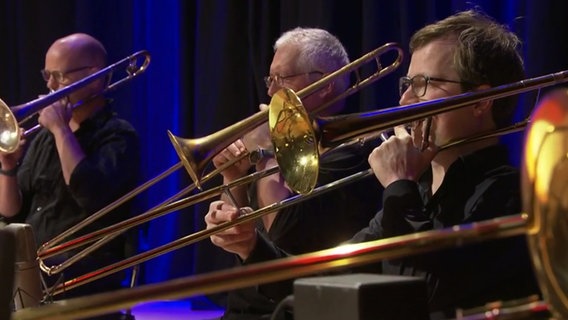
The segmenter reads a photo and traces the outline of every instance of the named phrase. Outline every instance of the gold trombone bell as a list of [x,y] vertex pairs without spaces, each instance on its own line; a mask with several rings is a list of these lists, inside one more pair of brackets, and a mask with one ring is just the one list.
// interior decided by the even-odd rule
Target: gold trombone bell
[[557,318],[561,319],[568,318],[568,257],[565,245],[567,241],[568,229],[568,93],[566,89],[552,91],[539,105],[539,109],[535,110],[530,129],[527,134],[525,139],[522,180],[523,210],[530,213],[527,232],[533,263],[537,272],[537,276],[544,298],[551,306]]

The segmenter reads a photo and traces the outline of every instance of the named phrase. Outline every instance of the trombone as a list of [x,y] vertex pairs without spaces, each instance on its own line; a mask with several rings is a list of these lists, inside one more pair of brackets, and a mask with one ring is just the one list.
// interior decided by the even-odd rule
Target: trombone
[[[24,122],[42,109],[76,91],[85,87],[93,82],[102,78],[112,76],[112,72],[125,67],[126,75],[107,86],[104,91],[90,98],[90,99],[107,94],[117,89],[140,75],[146,71],[151,61],[151,54],[146,50],[141,50],[118,61],[68,86],[27,103],[10,108],[0,99],[0,152],[13,153],[18,146],[20,139],[19,126]],[[23,135],[28,135],[41,127],[38,124],[33,127],[25,131]],[[107,213],[119,205],[118,204],[108,205],[105,209]],[[83,103],[79,102],[73,108],[80,106]],[[170,170],[176,170],[173,166]],[[177,168],[181,168],[180,164]],[[143,58],[142,62],[139,61]]]
[[[224,186],[205,191],[201,194],[170,203],[196,187],[200,189],[202,184],[235,162],[230,162],[208,174],[202,175],[205,167],[213,157],[232,142],[249,132],[254,128],[268,120],[268,109],[257,113],[250,117],[209,136],[193,140],[179,138],[168,132],[174,146],[184,165],[192,178],[194,183],[170,199],[142,214],[124,221],[118,224],[99,230],[62,244],[61,241],[94,221],[147,188],[168,174],[162,174],[129,193],[41,246],[38,252],[41,269],[49,275],[59,273],[76,261],[80,259],[128,229],[157,217],[164,215],[220,194],[230,187]],[[402,63],[403,51],[396,43],[388,43],[366,54],[360,58],[321,79],[298,92],[299,96],[306,97],[315,92],[338,77],[347,75],[354,71],[356,77],[355,83],[344,92],[325,104],[317,107],[316,112],[324,109],[340,100],[345,98],[392,72]],[[58,266],[49,267],[44,264],[43,259],[65,252],[96,240],[100,240]],[[376,65],[376,71],[363,79],[358,71],[361,67],[373,61]],[[384,68],[379,56],[395,50],[397,55],[394,61]],[[267,171],[239,181],[239,185],[267,175]],[[96,272],[98,278],[92,279],[87,277],[86,281],[93,281],[112,272],[109,268],[105,268],[109,272],[102,275]],[[137,263],[119,263],[119,271]],[[151,252],[143,255],[144,261],[157,255]],[[255,155],[255,151],[243,154],[237,161],[246,156]],[[178,164],[168,170],[170,173],[179,168],[182,164]],[[273,169],[268,172],[275,173],[277,169]],[[70,288],[68,283],[65,288]],[[72,279],[70,283],[76,283]]]
[[[299,91],[295,95],[299,101],[314,93],[337,78],[354,72],[356,76],[355,83],[344,92],[326,103],[316,108],[312,113],[316,113],[347,97],[397,69],[403,61],[404,52],[397,43],[387,43],[317,81]],[[184,166],[197,187],[201,190],[201,177],[205,167],[213,157],[239,138],[245,133],[250,131],[268,120],[269,110],[267,109],[256,113],[249,117],[221,130],[207,136],[195,139],[184,139],[176,136],[168,130],[168,134],[173,145]],[[359,70],[370,61],[376,61],[376,71],[367,77],[362,79]],[[383,68],[379,57],[392,51],[396,51],[397,55],[395,61]],[[270,104],[278,103],[279,95],[275,94],[272,98]]]
[[[405,124],[482,101],[492,99],[497,99],[568,81],[568,71],[559,72],[475,92],[469,92],[447,98],[443,98],[409,105],[353,114],[327,117],[319,117],[312,120],[307,114],[296,94],[290,89],[284,88],[278,93],[279,101],[270,105],[269,128],[277,162],[281,168],[281,173],[289,186],[298,193],[308,193],[312,191],[317,180],[318,168],[319,147],[332,147],[345,141],[371,132],[382,131],[395,126]],[[503,130],[506,131],[519,129],[527,123],[528,119]]]
[[[29,102],[11,108],[0,99],[0,152],[10,153],[14,152],[18,146],[20,141],[20,134],[19,130],[20,124],[44,108],[59,100],[99,79],[111,75],[117,68],[126,66],[127,75],[119,80],[109,85],[101,94],[107,93],[116,89],[145,71],[150,63],[151,57],[148,51],[144,50],[135,53],[115,63],[100,70],[95,73],[76,82],[71,85]],[[38,129],[40,125],[37,125],[23,133],[29,134]],[[144,59],[140,65],[138,60],[143,57]]]
[[[371,132],[382,130],[430,116],[462,107],[480,101],[505,97],[567,81],[568,71],[563,71],[555,74],[543,76],[472,93],[467,93],[452,97],[365,113],[326,118],[329,128],[335,123],[338,127],[336,131],[343,131],[343,140]],[[344,185],[369,176],[373,174],[370,169],[296,196],[292,197],[265,207],[213,228],[197,232],[107,267],[90,273],[78,279],[70,280],[63,285],[72,288],[127,268],[155,257],[208,238],[210,236],[239,224],[253,220]],[[198,202],[214,197],[231,188],[253,180],[276,172],[276,167],[266,171],[258,172],[214,189],[208,190],[198,194],[145,213],[139,217],[142,223],[152,218],[181,209]],[[292,105],[294,113],[297,107],[302,116],[297,118],[308,119],[302,106],[296,94],[288,89],[282,89],[271,102],[270,111],[281,110]],[[494,132],[490,132],[471,139],[480,139],[523,130],[529,120]],[[103,234],[117,232],[123,227],[130,225],[131,221],[127,220],[120,224],[101,230]],[[310,122],[295,121],[287,122],[286,125],[297,124],[303,129],[307,128],[313,131]],[[283,163],[279,162],[279,169],[281,173],[296,169],[289,166],[293,161]],[[332,143],[340,143],[342,139],[337,138],[333,139],[329,138],[321,144]],[[273,138],[274,149],[276,153],[282,151],[282,146],[274,142]],[[316,147],[311,151],[317,154],[313,157],[319,157],[319,151],[316,144],[312,144]],[[295,103],[289,103],[281,97],[291,98]],[[293,132],[297,128],[291,127],[283,132]],[[287,155],[287,159],[293,159],[296,155],[292,153]],[[324,122],[322,117],[319,128],[324,128]],[[331,136],[335,131],[329,130],[325,132]],[[470,138],[464,139],[462,143],[471,142]],[[290,141],[297,143],[304,143],[298,139]],[[310,131],[305,136],[316,135]],[[297,150],[303,148],[296,148],[292,147],[288,150]],[[230,131],[240,131],[239,127]],[[281,109],[273,109],[274,105]],[[302,163],[301,159],[296,163]]]
[[184,297],[221,292],[271,282],[300,277],[323,271],[331,271],[388,259],[400,258],[446,248],[455,247],[483,241],[527,234],[535,270],[548,307],[556,319],[568,318],[568,286],[565,275],[567,263],[565,246],[567,223],[566,215],[568,208],[565,202],[566,184],[566,155],[568,151],[568,91],[562,90],[540,102],[534,112],[526,135],[522,171],[523,213],[470,224],[459,225],[445,229],[428,231],[362,243],[345,245],[334,248],[282,259],[168,281],[160,284],[146,285],[137,288],[121,290],[68,300],[64,303],[25,309],[13,314],[13,320],[52,319],[70,319],[98,315],[122,309],[130,308],[140,303],[162,299],[180,299]]

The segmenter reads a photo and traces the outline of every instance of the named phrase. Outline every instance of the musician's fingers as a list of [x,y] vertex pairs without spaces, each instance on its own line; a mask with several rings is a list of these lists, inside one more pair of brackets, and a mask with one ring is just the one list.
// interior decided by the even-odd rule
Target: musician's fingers
[[395,135],[396,136],[400,138],[410,136],[410,134],[406,128],[405,126],[402,125],[394,127],[394,131]]

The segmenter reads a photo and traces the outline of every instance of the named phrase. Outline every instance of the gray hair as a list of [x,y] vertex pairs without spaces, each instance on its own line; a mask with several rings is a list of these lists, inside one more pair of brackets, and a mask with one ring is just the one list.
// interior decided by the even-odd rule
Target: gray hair
[[[344,47],[337,37],[322,29],[314,28],[305,28],[297,27],[282,34],[274,44],[275,51],[280,47],[286,45],[295,45],[299,50],[299,55],[296,67],[307,72],[315,70],[325,73],[329,73],[337,70],[349,63],[349,57]],[[336,91],[342,92],[346,90],[349,83],[349,75],[340,77],[335,81],[337,85]]]

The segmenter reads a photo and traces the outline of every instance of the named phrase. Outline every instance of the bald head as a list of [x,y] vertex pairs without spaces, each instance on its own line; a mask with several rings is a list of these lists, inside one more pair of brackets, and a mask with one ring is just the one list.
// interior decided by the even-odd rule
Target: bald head
[[106,66],[107,58],[107,54],[105,49],[101,42],[89,35],[84,33],[75,33],[56,40],[51,46],[48,51],[48,54],[60,55],[61,57],[71,61],[80,62],[80,64],[86,64],[101,67]]
[[[80,33],[75,33],[56,40],[50,47],[47,52],[45,58],[45,64],[44,73],[51,75],[46,79],[46,84],[49,90],[55,91],[90,75],[106,66],[107,55],[104,47],[101,42],[88,34]],[[107,78],[100,78],[100,80],[92,82],[90,85],[69,95],[69,99],[73,101],[79,101],[85,98],[101,92],[108,83]]]

